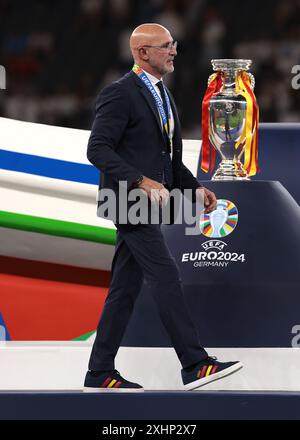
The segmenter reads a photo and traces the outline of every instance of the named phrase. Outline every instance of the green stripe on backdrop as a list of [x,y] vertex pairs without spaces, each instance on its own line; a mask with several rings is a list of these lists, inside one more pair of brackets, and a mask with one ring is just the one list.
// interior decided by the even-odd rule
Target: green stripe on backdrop
[[75,239],[94,242],[111,245],[115,245],[116,235],[116,231],[112,229],[71,222],[39,217],[14,213],[4,211],[0,211],[0,227],[3,227],[38,233]]
[[80,336],[73,339],[71,340],[76,341],[85,341],[89,339],[95,332],[96,331],[92,331]]

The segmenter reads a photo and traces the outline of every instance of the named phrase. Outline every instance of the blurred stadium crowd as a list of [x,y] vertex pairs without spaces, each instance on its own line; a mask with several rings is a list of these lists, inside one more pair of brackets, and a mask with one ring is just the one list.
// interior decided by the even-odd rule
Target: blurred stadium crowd
[[94,102],[97,92],[105,85],[118,78],[132,67],[132,60],[127,41],[134,27],[144,22],[157,22],[167,27],[178,42],[178,55],[175,61],[175,72],[165,78],[174,95],[178,106],[185,138],[201,138],[201,103],[211,69],[210,60],[214,58],[253,58],[252,72],[256,80],[256,94],[260,107],[261,115],[260,120],[264,122],[289,122],[300,121],[300,92],[291,88],[292,66],[300,63],[300,0],[266,0],[243,2],[239,0],[72,0],[0,0],[0,64],[6,67],[8,89],[0,93],[1,116],[34,122],[89,129],[92,121]]

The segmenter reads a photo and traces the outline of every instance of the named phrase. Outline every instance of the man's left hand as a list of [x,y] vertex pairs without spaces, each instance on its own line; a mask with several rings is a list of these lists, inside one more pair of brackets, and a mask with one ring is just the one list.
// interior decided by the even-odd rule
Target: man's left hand
[[204,187],[201,187],[196,190],[196,197],[198,196],[203,198],[204,195],[204,212],[209,213],[216,209],[217,204],[217,200],[215,194],[211,191]]

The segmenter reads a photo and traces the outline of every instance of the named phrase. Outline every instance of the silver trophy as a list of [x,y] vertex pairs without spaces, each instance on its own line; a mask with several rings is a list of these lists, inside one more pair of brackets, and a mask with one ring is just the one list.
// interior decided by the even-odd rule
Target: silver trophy
[[[219,59],[211,61],[214,71],[221,72],[222,84],[220,91],[214,94],[211,98],[209,104],[209,139],[214,148],[218,151],[221,157],[221,161],[218,168],[214,174],[211,180],[249,180],[248,175],[242,164],[241,159],[245,149],[245,145],[246,138],[244,129],[246,121],[246,114],[247,104],[246,100],[243,96],[236,92],[236,87],[237,75],[242,71],[247,71],[252,63],[252,60],[234,59]],[[254,88],[254,77],[250,74],[252,91]]]

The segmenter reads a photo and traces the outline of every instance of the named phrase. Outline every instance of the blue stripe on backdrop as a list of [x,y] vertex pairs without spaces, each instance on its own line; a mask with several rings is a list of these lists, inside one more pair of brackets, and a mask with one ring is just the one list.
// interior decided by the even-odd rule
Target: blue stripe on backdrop
[[99,171],[92,165],[69,162],[61,160],[37,156],[4,150],[0,150],[0,169],[3,169],[31,174],[58,179],[84,183],[91,184],[98,184],[99,180]]
[[11,339],[7,328],[3,317],[0,311],[0,341],[7,341]]

